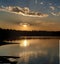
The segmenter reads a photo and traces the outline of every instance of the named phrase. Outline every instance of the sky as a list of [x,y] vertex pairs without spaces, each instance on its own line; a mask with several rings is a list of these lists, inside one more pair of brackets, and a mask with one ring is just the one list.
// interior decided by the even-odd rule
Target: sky
[[[51,31],[60,31],[60,0],[0,0],[0,28],[8,29],[23,30],[45,30],[48,31],[46,30]],[[31,15],[27,14],[29,15],[25,14],[21,14],[23,13],[19,10],[22,9],[23,9],[26,8],[30,11],[28,12],[31,13],[33,11],[35,14],[36,12],[40,13],[40,17]],[[26,24],[27,22],[27,27],[21,26],[25,24]],[[25,12],[23,10],[21,11]],[[17,11],[16,9],[17,7]]]

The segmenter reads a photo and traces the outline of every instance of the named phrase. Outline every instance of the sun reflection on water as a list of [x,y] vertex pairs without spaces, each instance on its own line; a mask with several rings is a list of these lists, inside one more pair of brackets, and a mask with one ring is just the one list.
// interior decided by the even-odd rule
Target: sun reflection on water
[[47,56],[47,52],[45,51],[39,50],[41,51],[32,51],[22,52],[21,51],[19,55],[20,59],[19,59],[17,64],[30,64],[31,61],[32,63],[35,59],[38,60],[36,59],[40,60],[37,58],[40,58],[42,56]]
[[24,40],[20,43],[21,48],[22,47],[28,47],[30,45],[28,41],[26,39]]

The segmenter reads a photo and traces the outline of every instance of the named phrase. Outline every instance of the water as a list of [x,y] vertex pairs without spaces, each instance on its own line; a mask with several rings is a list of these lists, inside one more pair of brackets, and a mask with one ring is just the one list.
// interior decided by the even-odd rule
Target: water
[[19,39],[21,40],[7,41],[4,42],[9,42],[10,44],[10,42],[14,43],[18,43],[19,44],[15,44],[5,45],[0,47],[0,56],[17,56],[21,58],[17,59],[13,59],[11,58],[8,60],[13,61],[17,61],[17,64],[58,64],[59,63],[58,59],[59,51],[59,39],[21,39],[23,40]]

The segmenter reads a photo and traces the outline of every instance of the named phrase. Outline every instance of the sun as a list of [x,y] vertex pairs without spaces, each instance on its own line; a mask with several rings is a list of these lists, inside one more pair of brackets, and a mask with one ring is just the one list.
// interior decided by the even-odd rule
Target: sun
[[26,23],[24,26],[23,24],[23,27],[27,27]]
[[27,27],[31,24],[27,23],[20,23],[19,25],[23,27]]
[[19,25],[19,29],[25,31],[23,30],[29,31],[27,30],[31,30],[31,26],[30,23],[20,23]]

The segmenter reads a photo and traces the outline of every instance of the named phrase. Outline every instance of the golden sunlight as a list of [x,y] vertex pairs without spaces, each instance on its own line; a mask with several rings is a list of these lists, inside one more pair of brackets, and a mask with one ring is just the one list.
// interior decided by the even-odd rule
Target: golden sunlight
[[23,40],[20,44],[21,47],[25,47],[29,46],[29,42],[27,40]]
[[27,27],[27,25],[23,25],[23,27]]
[[20,23],[20,26],[26,27],[30,25],[31,24],[25,23]]
[[29,23],[20,23],[19,25],[19,29],[22,30],[31,30],[31,27]]

